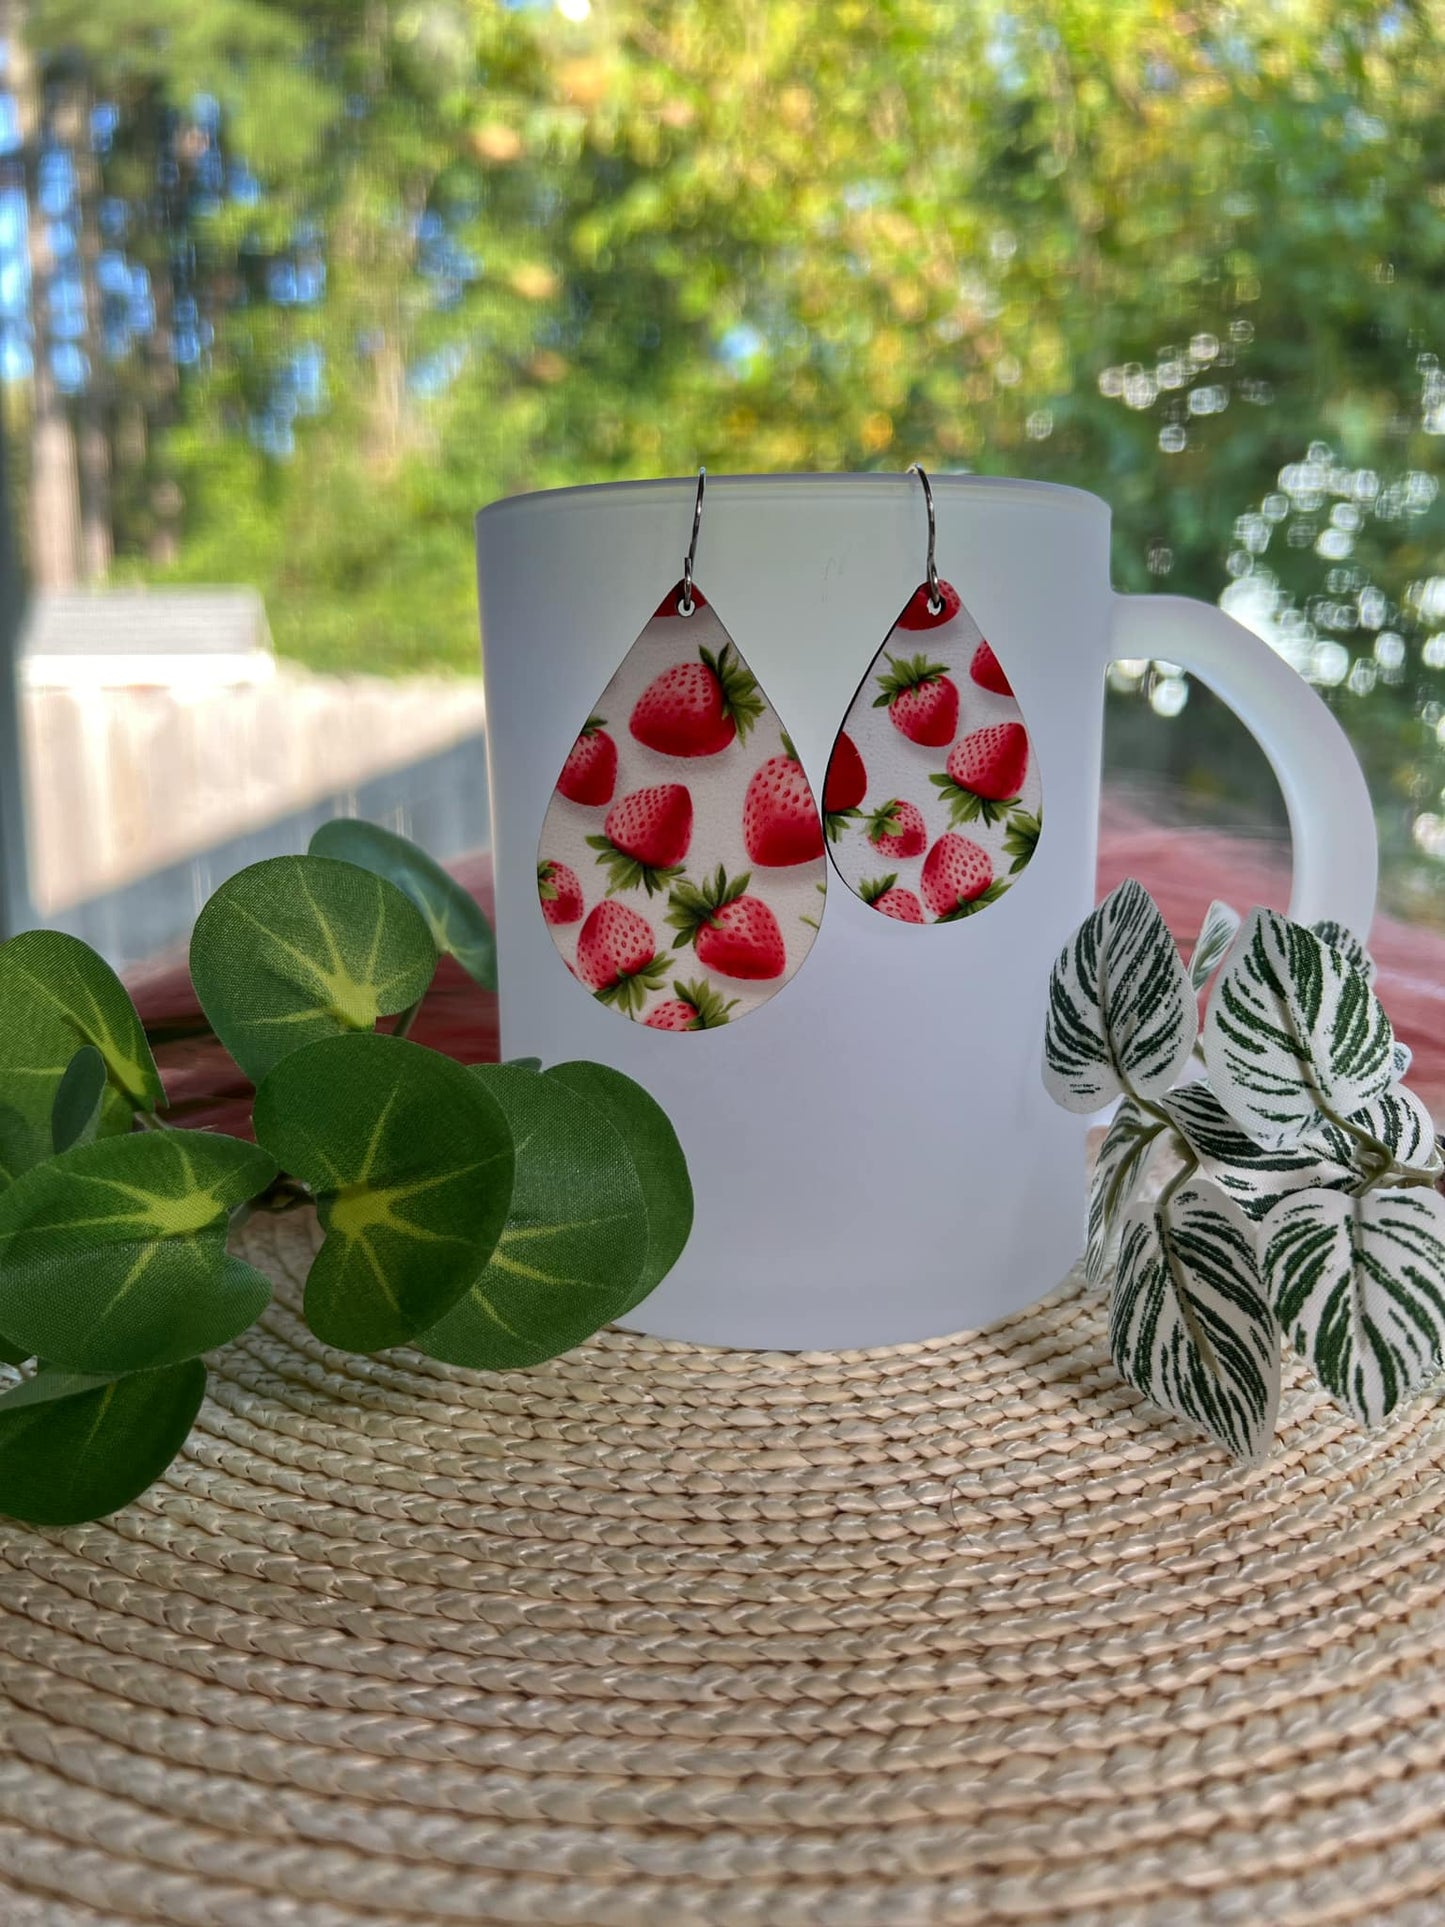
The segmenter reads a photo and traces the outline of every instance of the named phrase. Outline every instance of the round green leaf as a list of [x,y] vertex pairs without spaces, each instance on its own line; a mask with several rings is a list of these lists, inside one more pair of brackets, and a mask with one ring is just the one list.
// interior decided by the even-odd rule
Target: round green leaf
[[38,1159],[34,1154],[37,1136],[27,1119],[11,1105],[0,1101],[0,1194]]
[[70,1061],[57,1088],[52,1109],[51,1130],[53,1149],[58,1153],[94,1140],[98,1136],[102,1109],[107,1087],[107,1069],[104,1058],[93,1045],[83,1045]]
[[52,1111],[62,1078],[81,1046],[92,1045],[104,1059],[108,1082],[98,1129],[101,1135],[129,1130],[133,1108],[151,1110],[164,1102],[164,1091],[143,1027],[126,990],[110,966],[82,941],[58,931],[25,931],[0,945],[0,1098],[7,1109],[7,1129],[0,1161],[16,1175],[52,1153]]
[[509,1065],[474,1067],[470,1074],[495,1094],[511,1125],[517,1145],[516,1175],[510,1211],[493,1256],[448,1315],[417,1341],[428,1354],[449,1363],[491,1369],[527,1367],[571,1348],[636,1303],[637,1281],[649,1256],[649,1212],[627,1144],[602,1111],[557,1080]]
[[650,1294],[673,1267],[685,1247],[692,1228],[694,1203],[686,1158],[667,1114],[640,1084],[609,1066],[586,1061],[573,1061],[551,1067],[545,1075],[559,1080],[602,1112],[622,1137],[632,1158],[648,1214],[648,1248],[628,1311]]
[[0,1330],[13,1345],[71,1372],[127,1372],[177,1363],[220,1345],[251,1325],[270,1299],[270,1285],[262,1274],[226,1255],[229,1212],[264,1189],[277,1172],[272,1158],[252,1144],[206,1132],[158,1131],[104,1139],[73,1149],[31,1169],[0,1195]]
[[449,1311],[490,1257],[507,1216],[514,1169],[512,1131],[500,1104],[469,1071],[440,1055],[403,1039],[378,1035],[328,1038],[289,1055],[269,1073],[257,1092],[253,1118],[258,1137],[288,1170],[313,1188],[326,1237],[307,1278],[303,1312],[312,1330],[326,1343],[355,1351],[373,1351],[410,1340]]
[[438,952],[450,954],[477,983],[490,990],[497,987],[495,939],[492,928],[480,906],[442,867],[412,842],[373,824],[339,817],[321,826],[311,838],[308,853],[348,862],[388,879],[409,897],[426,920]]
[[0,1396],[0,1512],[39,1526],[65,1526],[105,1517],[131,1502],[159,1477],[185,1443],[206,1390],[206,1369],[195,1359],[163,1369],[113,1377],[69,1373],[48,1368]]
[[239,872],[220,887],[202,910],[191,939],[190,964],[195,991],[215,1032],[254,1083],[286,1055],[320,1038],[373,1029],[379,1017],[405,1010],[426,993],[437,959],[426,923],[411,901],[393,884],[354,865],[320,856],[268,858]]

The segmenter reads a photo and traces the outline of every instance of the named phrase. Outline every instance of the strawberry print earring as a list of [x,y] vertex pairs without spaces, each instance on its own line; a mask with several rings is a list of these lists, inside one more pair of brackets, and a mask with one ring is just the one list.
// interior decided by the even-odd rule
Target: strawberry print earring
[[823,794],[826,829],[835,867],[851,890],[882,915],[907,924],[951,923],[972,916],[997,900],[1030,862],[1041,830],[1040,782],[1028,734],[1004,668],[950,584],[939,578],[935,556],[935,512],[930,482],[915,463],[927,506],[928,544],[925,580],[909,599],[854,697],[830,757]]
[[817,934],[828,880],[822,823],[808,780],[767,698],[693,577],[706,483],[699,470],[690,543],[680,580],[668,591],[594,706],[565,760],[542,826],[538,857],[540,910],[558,950],[581,987],[617,1013],[657,1031],[699,1031],[738,1021],[767,1001],[795,975]]

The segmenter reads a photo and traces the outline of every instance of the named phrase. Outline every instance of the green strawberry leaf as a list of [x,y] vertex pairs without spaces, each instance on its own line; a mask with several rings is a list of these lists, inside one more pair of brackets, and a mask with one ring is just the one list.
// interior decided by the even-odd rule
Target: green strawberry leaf
[[130,1503],[162,1474],[185,1443],[205,1393],[206,1371],[197,1359],[160,1369],[118,1376],[77,1374],[47,1368],[0,1395],[0,1512],[35,1525],[62,1527],[102,1518]]
[[129,1372],[175,1364],[221,1345],[252,1324],[270,1299],[269,1280],[225,1252],[231,1211],[261,1192],[276,1175],[276,1163],[258,1146],[209,1132],[157,1130],[85,1143],[32,1168],[0,1195],[0,1327],[12,1345],[70,1372]]
[[[669,1117],[644,1088],[624,1074],[602,1064],[574,1060],[552,1067],[545,1075],[558,1080],[601,1112],[625,1141],[640,1185],[648,1220],[647,1252],[626,1311],[642,1301],[668,1274],[684,1250],[693,1224],[694,1202],[687,1162]],[[717,1002],[716,993],[700,984],[675,987],[680,998],[695,1003],[703,1017],[703,998]],[[704,1028],[727,1021],[726,1013],[699,1023]]]
[[492,926],[478,904],[445,869],[409,840],[367,822],[338,818],[320,827],[311,838],[307,853],[348,862],[389,880],[407,895],[424,917],[438,953],[451,955],[482,988],[497,989],[496,950]]
[[940,790],[941,799],[949,805],[950,825],[956,830],[962,823],[980,821],[991,826],[1007,817],[1019,804],[1019,796],[1003,799],[989,799],[960,785],[948,774],[930,774],[929,782]]
[[325,1238],[305,1283],[304,1316],[324,1343],[363,1353],[410,1341],[446,1314],[487,1262],[507,1217],[514,1169],[512,1130],[492,1094],[465,1068],[407,1040],[375,1034],[324,1038],[290,1054],[270,1071],[256,1093],[254,1120],[258,1138],[279,1161],[314,1190]]
[[108,1083],[106,1060],[95,1047],[87,1044],[78,1050],[63,1074],[55,1095],[51,1118],[52,1148],[58,1154],[79,1144],[93,1141],[98,1135]]
[[605,834],[588,835],[585,840],[589,847],[599,852],[596,862],[606,870],[609,879],[606,894],[612,897],[620,891],[636,889],[640,884],[649,897],[663,890],[678,877],[684,874],[685,865],[650,866],[618,847]]
[[875,680],[881,693],[873,699],[872,707],[878,708],[890,706],[898,696],[920,686],[938,680],[947,674],[948,664],[931,661],[922,653],[910,658],[896,658],[885,653],[885,659],[890,665],[889,671],[878,675]]
[[939,924],[950,923],[967,919],[1000,899],[1010,886],[1001,879],[996,879],[975,897],[962,901],[936,919]]
[[602,1110],[570,1089],[565,1081],[504,1065],[474,1067],[472,1072],[505,1110],[518,1146],[515,1186],[507,1222],[491,1259],[451,1311],[416,1341],[425,1353],[452,1364],[489,1369],[512,1369],[534,1365],[576,1345],[638,1302],[640,1280],[653,1260],[650,1212],[627,1143]]
[[164,1091],[143,1027],[126,990],[108,964],[84,943],[61,932],[33,929],[0,944],[0,1088],[9,1117],[0,1148],[0,1162],[15,1175],[51,1154],[54,1100],[67,1068],[82,1045],[94,1045],[105,1061],[109,1087],[101,1104],[100,1136],[129,1130],[134,1109],[149,1111],[164,1103]]
[[225,881],[202,909],[191,940],[190,965],[196,993],[219,1039],[254,1083],[290,1052],[324,1037],[373,1029],[379,1017],[404,1011],[424,996],[435,970],[436,952],[426,921],[409,898],[391,882],[354,864],[320,856],[285,856],[256,863]]
[[1003,853],[1010,858],[1010,875],[1016,875],[1025,869],[1034,856],[1041,833],[1041,812],[1030,812],[1017,808],[1010,817],[1003,840]]
[[700,658],[716,677],[720,687],[723,711],[734,721],[737,743],[743,743],[766,709],[755,679],[729,641],[716,654],[704,647],[699,650]]

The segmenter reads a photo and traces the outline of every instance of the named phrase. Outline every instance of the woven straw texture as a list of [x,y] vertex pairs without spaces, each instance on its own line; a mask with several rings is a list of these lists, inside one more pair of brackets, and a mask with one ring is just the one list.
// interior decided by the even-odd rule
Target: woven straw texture
[[252,1221],[248,1254],[278,1279],[278,1302],[257,1329],[221,1355],[196,1434],[164,1482],[112,1521],[58,1533],[0,1528],[0,1918],[6,1926],[393,1927],[460,1921],[550,1927],[909,1927],[1008,1921],[1110,1927],[1369,1922],[1435,1927],[1445,1918],[1445,1427],[1433,1396],[1374,1438],[1353,1431],[1289,1363],[1279,1446],[1265,1470],[1242,1472],[1140,1406],[1108,1362],[1103,1300],[1070,1280],[1045,1303],[982,1334],[885,1351],[805,1356],[723,1353],[614,1332],[535,1372],[485,1379],[400,1353],[374,1360],[333,1356],[308,1336],[294,1311],[316,1226],[299,1217]]

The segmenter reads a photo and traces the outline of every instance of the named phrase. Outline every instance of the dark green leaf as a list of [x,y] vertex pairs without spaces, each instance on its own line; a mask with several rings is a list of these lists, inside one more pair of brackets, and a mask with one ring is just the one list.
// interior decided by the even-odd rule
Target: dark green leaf
[[164,1369],[111,1377],[45,1370],[0,1396],[0,1512],[33,1524],[59,1527],[105,1517],[131,1502],[159,1477],[185,1443],[206,1390],[206,1369],[194,1359]]
[[645,1089],[624,1074],[602,1064],[576,1060],[552,1067],[545,1075],[558,1079],[602,1112],[624,1140],[632,1159],[648,1214],[648,1249],[632,1302],[622,1309],[630,1310],[656,1287],[679,1259],[692,1229],[694,1200],[686,1159],[669,1118]]
[[52,1107],[51,1129],[53,1150],[58,1153],[94,1140],[98,1133],[107,1084],[107,1066],[101,1053],[92,1045],[83,1045],[75,1054],[62,1076]]
[[326,1344],[370,1352],[410,1340],[445,1314],[488,1262],[506,1219],[513,1183],[512,1130],[497,1099],[470,1071],[436,1053],[398,1037],[353,1035],[323,1039],[289,1055],[269,1073],[257,1092],[253,1117],[259,1141],[315,1192],[326,1237],[308,1276],[303,1310],[311,1328]]
[[36,1155],[38,1135],[24,1116],[11,1106],[0,1101],[0,1194],[24,1171],[40,1159]]
[[650,1256],[648,1210],[627,1144],[602,1112],[556,1079],[507,1066],[473,1068],[507,1113],[519,1150],[511,1210],[493,1258],[450,1313],[419,1340],[422,1350],[448,1363],[493,1369],[527,1367],[571,1348],[637,1302],[637,1283]]
[[0,1141],[0,1162],[15,1175],[52,1154],[52,1116],[56,1094],[68,1066],[81,1046],[93,1045],[104,1058],[109,1082],[99,1126],[101,1136],[128,1130],[134,1108],[150,1110],[164,1102],[164,1091],[142,1026],[124,986],[109,965],[84,943],[64,933],[34,929],[0,944],[0,1091],[9,1120]]
[[403,1011],[425,994],[435,970],[436,950],[421,913],[395,885],[357,866],[323,857],[278,857],[252,865],[223,883],[202,911],[191,940],[190,963],[195,990],[215,1031],[247,1076],[256,1082],[285,1055],[321,1038],[373,1029],[379,1017]]
[[484,988],[497,988],[495,940],[490,923],[476,901],[441,866],[410,841],[374,825],[352,819],[335,819],[319,828],[309,843],[310,854],[346,861],[385,878],[402,890],[423,914],[438,952],[452,955],[463,969]]
[[0,1196],[0,1327],[7,1339],[51,1365],[78,1372],[121,1372],[172,1364],[210,1350],[251,1325],[269,1300],[270,1286],[262,1274],[227,1256],[225,1246],[230,1211],[262,1191],[277,1172],[272,1158],[252,1144],[206,1132],[160,1131],[103,1139],[56,1156],[27,1172]]

